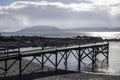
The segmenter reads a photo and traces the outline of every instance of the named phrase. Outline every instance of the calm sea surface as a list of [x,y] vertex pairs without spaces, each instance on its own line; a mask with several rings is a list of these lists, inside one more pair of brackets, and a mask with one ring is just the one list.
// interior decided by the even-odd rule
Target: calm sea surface
[[[116,75],[120,75],[120,42],[110,42],[110,46],[109,51],[110,49],[109,54],[110,54],[109,57],[109,68],[108,69],[101,67],[103,68],[99,67],[98,69],[99,71],[104,72],[108,74]],[[85,32],[81,33],[78,34],[82,35],[95,36],[98,36],[104,38],[120,38],[120,32],[88,32],[84,33]],[[69,58],[68,63],[68,69],[71,70],[77,70],[78,69],[77,65],[77,61],[72,54]],[[81,69],[84,70],[88,70],[86,69],[90,70],[88,69],[90,68],[86,67],[90,65],[88,61],[88,59],[86,59],[85,64],[84,66],[83,64]],[[40,49],[40,47],[36,48],[30,48],[22,49],[20,49],[25,51],[26,50],[36,49]],[[64,69],[64,64],[60,64],[59,68]],[[98,61],[98,63],[100,66],[103,65],[105,65],[101,63],[103,62]],[[52,64],[51,65],[48,61],[46,64],[47,65],[53,67]],[[29,58],[25,58],[27,59],[31,59],[30,56]],[[54,56],[52,56],[51,58],[52,60]],[[102,59],[102,55],[100,58]]]

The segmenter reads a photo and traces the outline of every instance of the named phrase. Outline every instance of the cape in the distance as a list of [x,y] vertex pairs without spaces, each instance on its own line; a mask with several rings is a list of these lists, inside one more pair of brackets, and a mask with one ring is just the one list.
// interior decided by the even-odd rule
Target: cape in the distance
[[53,26],[46,26],[36,25],[38,26],[27,27],[18,31],[14,32],[2,32],[0,33],[4,36],[15,36],[19,35],[32,36],[36,36],[51,37],[69,37],[77,35],[80,35],[77,33],[84,32],[119,32],[120,30],[120,28],[118,27],[113,28],[99,27],[83,27],[77,28],[65,29],[61,29],[57,27]]

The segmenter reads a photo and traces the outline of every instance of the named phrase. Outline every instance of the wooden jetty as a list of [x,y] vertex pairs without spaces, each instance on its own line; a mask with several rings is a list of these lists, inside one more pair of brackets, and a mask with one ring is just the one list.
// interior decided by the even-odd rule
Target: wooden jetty
[[[91,62],[92,66],[91,67],[92,70],[94,70],[96,66],[96,60],[98,56],[99,58],[99,54],[102,54],[105,58],[107,60],[107,64],[108,64],[109,56],[109,44],[108,42],[105,42],[101,43],[97,43],[85,45],[80,45],[64,47],[51,49],[47,49],[43,50],[39,49],[35,50],[25,51],[21,52],[19,47],[10,46],[8,47],[1,47],[0,50],[0,62],[5,62],[4,68],[0,67],[0,69],[4,71],[4,75],[5,74],[12,68],[10,67],[13,67],[16,62],[19,61],[19,63],[18,67],[20,77],[25,70],[30,64],[33,60],[37,60],[40,64],[42,67],[42,69],[48,60],[54,67],[56,71],[58,70],[58,66],[59,66],[61,62],[62,64],[62,60],[64,60],[64,65],[66,68],[67,69],[68,64],[69,56],[72,55],[74,56],[78,63],[77,62],[78,66],[78,71],[81,71],[81,63],[84,62],[84,58],[88,57]],[[22,59],[26,57],[31,57],[31,56],[33,57],[32,60],[30,60],[28,64],[24,65],[26,67],[22,67]],[[15,60],[12,64],[8,66],[8,61],[11,60]],[[51,58],[52,55],[52,58],[55,58],[53,59],[51,59]],[[39,60],[38,58],[39,56]]]

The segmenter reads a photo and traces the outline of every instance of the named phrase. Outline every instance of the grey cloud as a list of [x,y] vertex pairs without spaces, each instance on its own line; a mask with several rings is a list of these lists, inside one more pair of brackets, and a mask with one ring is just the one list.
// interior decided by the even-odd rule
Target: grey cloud
[[78,0],[79,2],[84,3],[94,3],[90,0]]
[[3,14],[1,15],[0,16],[0,29],[1,33],[3,31],[13,31],[20,30],[22,27],[23,29],[22,25],[21,21],[20,21],[14,17],[16,15],[8,14]]
[[110,17],[109,13],[106,11],[78,11],[80,12],[73,11],[70,9],[66,9],[55,6],[50,5],[46,6],[39,6],[35,7],[33,4],[33,6],[29,5],[27,7],[17,10],[9,10],[8,12],[12,13],[13,14],[25,15],[26,16],[29,18],[33,19],[34,18],[40,20],[38,19],[49,20],[57,20],[55,19],[62,20],[71,20],[69,19],[73,20],[71,19],[78,20],[108,20]]
[[117,21],[120,21],[120,13],[118,14],[113,18]]
[[55,2],[59,2],[68,3],[66,4],[71,3],[78,3],[80,1],[78,0],[46,0],[45,1]]
[[[60,7],[59,5],[40,5],[25,3],[23,2],[22,4],[27,6],[20,8],[16,9],[12,8],[7,9],[3,9],[1,10],[9,13],[7,14],[0,14],[0,22],[3,22],[1,23],[0,24],[0,30],[5,31],[14,31],[26,27],[24,26],[41,25],[48,25],[57,26],[61,28],[65,28],[80,27],[97,27],[110,27],[111,25],[114,26],[119,25],[115,22],[119,22],[120,20],[119,16],[120,14],[116,15],[119,17],[113,17],[115,18],[114,20],[109,11],[110,10],[95,10],[83,11],[85,10],[76,11],[71,8]],[[67,5],[65,4],[61,3],[64,5]],[[7,24],[5,23],[8,22]]]
[[72,3],[92,3],[92,1],[88,0],[46,0],[44,1],[55,2],[62,2],[67,4]]

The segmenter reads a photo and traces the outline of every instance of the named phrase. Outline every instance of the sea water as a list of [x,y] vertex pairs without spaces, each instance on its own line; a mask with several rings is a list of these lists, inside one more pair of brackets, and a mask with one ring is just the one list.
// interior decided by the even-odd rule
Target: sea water
[[[109,53],[109,66],[106,70],[106,68],[102,68],[100,67],[99,66],[98,71],[108,74],[115,75],[119,75],[120,73],[120,42],[110,42]],[[99,37],[97,36],[104,38],[104,39],[106,38],[108,39],[115,38],[119,39],[120,37],[120,32],[85,32],[87,33],[83,32],[82,33],[78,33],[78,34],[88,36],[95,36]],[[67,69],[70,70],[74,70],[74,71],[78,70],[78,62],[72,54],[69,58],[68,63],[68,65]],[[84,71],[90,70],[88,66],[90,65],[90,61],[89,63],[88,59],[86,59],[85,64],[84,66],[83,63],[81,69]],[[63,69],[65,69],[64,64],[63,65],[64,61],[62,61],[60,65],[59,64],[58,68]],[[25,50],[29,50],[33,49],[32,50],[36,49],[40,49],[40,47],[34,48],[30,47],[30,48],[21,49],[25,51]],[[55,67],[48,61],[45,65],[52,67]],[[52,57],[50,59],[54,61],[54,56],[50,56]],[[32,57],[29,57],[25,59],[30,59],[28,60],[32,59]],[[103,62],[98,62],[102,67],[101,63]],[[36,62],[38,61],[33,61]]]

